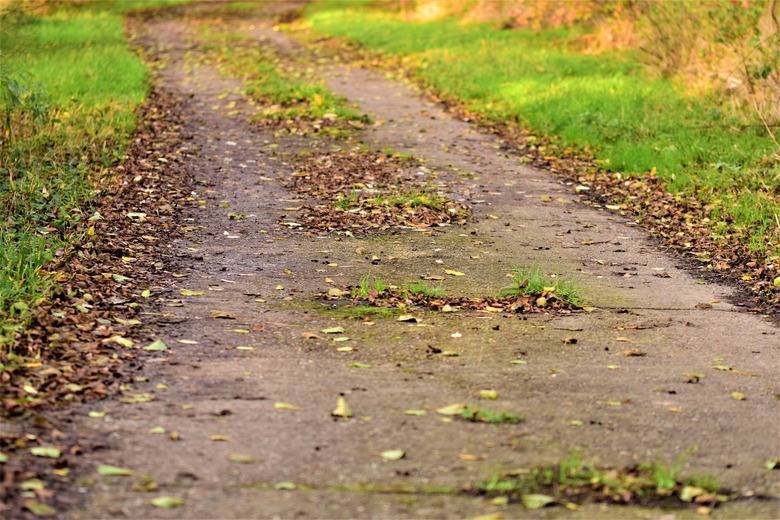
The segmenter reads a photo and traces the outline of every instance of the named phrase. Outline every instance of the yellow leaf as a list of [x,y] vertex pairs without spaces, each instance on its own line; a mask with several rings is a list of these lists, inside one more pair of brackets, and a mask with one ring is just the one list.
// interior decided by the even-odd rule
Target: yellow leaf
[[436,409],[436,413],[443,415],[457,415],[461,413],[466,407],[466,405],[461,403],[457,403]]
[[335,409],[330,413],[335,417],[340,417],[346,420],[353,415],[345,400],[343,396],[339,396],[337,400],[337,404]]
[[447,269],[445,269],[445,273],[452,276],[465,276],[465,273],[460,272],[458,271]]
[[399,460],[405,457],[406,453],[402,450],[386,450],[381,453],[381,457],[386,460],[392,461]]
[[281,402],[277,402],[273,404],[275,409],[284,410],[300,410],[300,407],[287,403]]

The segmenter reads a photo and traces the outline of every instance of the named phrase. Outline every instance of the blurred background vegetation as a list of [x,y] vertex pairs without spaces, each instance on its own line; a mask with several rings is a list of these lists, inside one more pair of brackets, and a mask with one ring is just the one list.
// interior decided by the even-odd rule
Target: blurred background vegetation
[[385,9],[398,10],[404,18],[411,20],[432,20],[455,16],[465,22],[491,22],[502,28],[522,28],[538,30],[567,28],[579,34],[569,44],[584,54],[597,54],[617,50],[632,50],[637,60],[642,62],[652,74],[676,80],[694,96],[703,91],[720,95],[735,111],[749,117],[758,114],[769,123],[776,124],[780,118],[780,0],[678,0],[668,1],[634,0],[402,0],[378,2]]

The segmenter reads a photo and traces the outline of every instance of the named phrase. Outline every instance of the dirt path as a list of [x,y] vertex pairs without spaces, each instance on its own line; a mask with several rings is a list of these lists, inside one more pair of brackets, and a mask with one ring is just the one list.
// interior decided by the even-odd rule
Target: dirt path
[[[403,85],[364,70],[326,64],[321,71],[329,86],[378,121],[358,137],[372,149],[392,148],[425,160],[421,175],[439,171],[457,199],[473,205],[476,220],[464,226],[397,230],[365,238],[312,236],[278,225],[304,202],[282,184],[294,172],[293,153],[333,145],[296,136],[279,136],[246,123],[255,108],[242,97],[240,82],[224,78],[198,60],[188,24],[175,18],[148,21],[147,36],[171,56],[158,84],[183,99],[186,166],[196,180],[195,202],[181,219],[187,238],[170,245],[178,260],[153,294],[161,304],[159,312],[146,315],[152,332],[171,348],[150,358],[127,396],[150,393],[155,400],[134,404],[96,402],[88,409],[109,411],[102,419],[85,417],[75,426],[105,448],[85,455],[91,462],[134,469],[135,477],[92,476],[95,484],[79,488],[89,499],[71,518],[376,518],[460,518],[491,513],[514,517],[658,517],[661,510],[599,506],[531,511],[455,492],[503,470],[558,463],[574,449],[603,466],[621,467],[654,460],[671,461],[694,445],[699,449],[685,461],[684,472],[711,474],[744,498],[717,508],[712,515],[728,518],[772,518],[778,514],[778,499],[749,499],[750,495],[780,496],[777,473],[764,469],[765,462],[778,456],[779,333],[776,327],[727,303],[727,288],[701,284],[622,218],[581,205],[572,190],[502,152],[500,142],[453,118]],[[397,283],[454,270],[465,273],[442,281],[448,292],[472,296],[492,294],[508,284],[511,267],[530,263],[574,277],[596,310],[561,316],[415,312],[419,323],[383,318],[356,320],[331,310],[314,295],[335,286],[355,285],[366,273]],[[516,425],[470,423],[438,415],[434,410],[455,403],[512,411],[526,418]],[[238,28],[267,44],[283,37],[256,21]],[[175,509],[153,508],[149,499],[162,495],[181,497],[185,505]],[[342,395],[355,415],[347,421],[330,415]],[[145,474],[157,484],[153,493],[137,490]],[[403,449],[406,458],[388,462],[379,453]],[[496,389],[500,398],[488,402],[477,399],[483,389]],[[356,149],[360,141],[335,143],[344,150]],[[694,516],[692,508],[664,518]],[[319,332],[338,325],[342,335]],[[186,297],[181,289],[204,293]]]

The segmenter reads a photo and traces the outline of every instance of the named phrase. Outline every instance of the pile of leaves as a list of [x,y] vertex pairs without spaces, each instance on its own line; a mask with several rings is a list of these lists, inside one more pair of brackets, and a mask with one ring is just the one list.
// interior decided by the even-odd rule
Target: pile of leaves
[[319,295],[320,298],[331,300],[347,299],[354,302],[365,303],[378,307],[393,308],[403,308],[418,307],[443,312],[471,311],[493,313],[513,313],[517,314],[546,313],[568,314],[581,308],[575,304],[564,300],[551,292],[535,295],[531,294],[474,298],[442,295],[411,291],[407,288],[389,286],[380,290],[372,287],[366,291],[358,287],[350,287],[345,291],[337,289]]
[[286,186],[305,196],[329,201],[325,204],[307,204],[298,209],[304,215],[291,223],[284,215],[281,224],[291,227],[301,227],[329,232],[334,231],[379,231],[402,226],[422,228],[453,224],[465,225],[472,212],[468,205],[453,201],[441,192],[442,186],[433,183],[431,174],[411,160],[380,153],[352,153],[338,152],[315,157],[303,162]]
[[0,431],[0,517],[7,511],[20,515],[23,508],[44,516],[55,514],[47,503],[60,499],[51,491],[66,482],[72,458],[82,449],[58,429],[59,415],[67,412],[61,405],[102,397],[120,392],[140,362],[137,358],[141,350],[132,349],[137,342],[150,340],[140,330],[140,303],[150,296],[148,289],[153,276],[163,268],[161,260],[166,254],[157,245],[176,232],[174,217],[178,206],[189,203],[183,172],[177,166],[179,141],[177,107],[171,99],[157,92],[152,92],[140,115],[143,125],[136,133],[134,144],[128,151],[130,159],[101,180],[103,193],[92,210],[92,216],[82,224],[85,240],[69,250],[58,252],[57,262],[47,268],[58,281],[48,300],[34,310],[33,320],[24,332],[17,334],[14,349],[0,351],[0,417],[13,427]]

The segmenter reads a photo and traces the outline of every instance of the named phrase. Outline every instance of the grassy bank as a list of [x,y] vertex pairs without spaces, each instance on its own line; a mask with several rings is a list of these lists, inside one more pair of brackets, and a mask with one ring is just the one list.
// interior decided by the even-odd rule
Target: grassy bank
[[31,310],[46,298],[57,274],[50,271],[53,259],[66,256],[72,247],[81,243],[90,217],[90,200],[100,195],[102,186],[108,182],[108,168],[119,163],[135,125],[135,109],[143,100],[149,88],[147,72],[140,60],[131,52],[123,31],[123,16],[128,10],[167,2],[148,0],[127,0],[122,2],[95,2],[83,4],[63,4],[55,11],[44,13],[31,11],[27,3],[12,3],[4,8],[2,15],[2,74],[0,81],[0,136],[0,266],[0,347],[12,347],[29,319]]
[[[730,266],[753,262],[770,266],[780,261],[780,158],[777,146],[756,114],[734,114],[716,96],[688,95],[679,83],[669,79],[653,79],[628,51],[588,55],[576,51],[573,44],[582,33],[577,28],[533,31],[528,29],[498,30],[494,24],[465,24],[453,19],[430,21],[406,21],[397,13],[382,11],[360,3],[326,2],[311,5],[305,16],[313,32],[348,38],[369,49],[402,56],[417,78],[443,98],[452,100],[487,120],[515,124],[558,146],[550,150],[569,150],[594,158],[599,170],[614,180],[618,173],[622,182],[643,183],[652,178],[681,205],[661,210],[683,214],[680,220],[703,226],[719,247],[733,248]],[[622,202],[641,219],[659,208],[639,203],[627,194]],[[703,210],[685,217],[692,205]]]

